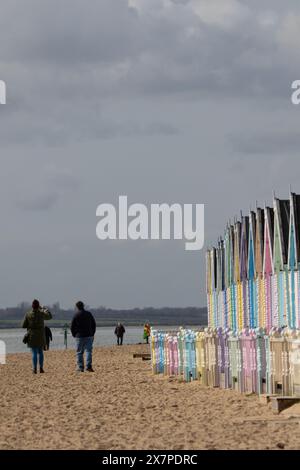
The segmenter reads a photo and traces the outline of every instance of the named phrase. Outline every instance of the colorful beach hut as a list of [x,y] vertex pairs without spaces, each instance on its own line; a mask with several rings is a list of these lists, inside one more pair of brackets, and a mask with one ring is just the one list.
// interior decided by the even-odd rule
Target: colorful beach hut
[[248,252],[248,260],[247,271],[248,285],[249,307],[249,324],[250,328],[256,328],[258,324],[257,318],[256,281],[255,256],[256,225],[256,215],[254,211],[250,211],[249,218],[249,229]]
[[281,200],[277,198],[274,198],[274,234],[273,257],[273,267],[272,290],[273,320],[273,326],[282,326],[287,324],[286,315],[287,309],[286,300],[286,288],[289,282],[287,270],[288,243],[289,235],[290,209],[290,200]]
[[265,207],[264,212],[265,219],[264,236],[264,249],[263,268],[265,291],[265,321],[264,321],[267,331],[271,330],[273,317],[272,316],[272,285],[273,263],[273,245],[274,223],[274,212],[273,208],[269,207]]

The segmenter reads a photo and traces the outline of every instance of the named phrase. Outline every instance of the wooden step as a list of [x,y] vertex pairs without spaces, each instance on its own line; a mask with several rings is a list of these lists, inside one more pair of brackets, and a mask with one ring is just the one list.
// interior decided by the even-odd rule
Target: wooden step
[[300,402],[300,397],[290,396],[271,396],[272,409],[274,413],[278,414],[285,409],[295,404]]
[[135,353],[134,355],[133,353],[133,358],[142,358],[146,357],[151,359],[151,354],[147,353]]
[[150,355],[148,356],[143,356],[142,359],[143,361],[147,361],[151,360],[151,356]]

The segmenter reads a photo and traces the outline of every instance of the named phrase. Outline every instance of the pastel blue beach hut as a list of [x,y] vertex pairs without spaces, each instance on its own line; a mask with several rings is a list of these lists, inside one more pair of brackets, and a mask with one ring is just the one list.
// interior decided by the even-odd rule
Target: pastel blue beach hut
[[256,290],[256,280],[255,257],[255,250],[256,228],[256,215],[254,211],[250,211],[249,218],[249,230],[248,253],[248,263],[247,270],[248,276],[249,314],[249,324],[250,328],[257,328],[257,313]]

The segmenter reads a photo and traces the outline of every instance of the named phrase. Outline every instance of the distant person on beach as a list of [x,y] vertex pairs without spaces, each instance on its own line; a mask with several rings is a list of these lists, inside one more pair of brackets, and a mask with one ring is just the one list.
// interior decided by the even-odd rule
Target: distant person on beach
[[117,337],[117,345],[122,345],[123,343],[123,338],[125,331],[125,329],[123,325],[119,322],[116,327],[115,330],[115,334]]
[[96,324],[95,320],[93,316],[90,312],[85,310],[83,301],[78,301],[76,304],[77,311],[74,316],[71,325],[71,332],[76,341],[76,345],[77,367],[78,372],[84,372],[84,353],[86,350],[86,370],[90,372],[94,372],[92,365],[92,353],[93,347],[94,337],[96,330]]
[[65,324],[63,328],[64,342],[65,349],[67,349],[68,345],[68,328],[69,328],[68,324]]
[[149,323],[146,323],[144,326],[144,331],[143,336],[146,341],[147,345],[149,342],[150,332],[151,328]]
[[32,309],[26,313],[23,322],[22,327],[27,329],[27,333],[24,337],[23,342],[31,349],[32,353],[32,357],[33,373],[36,374],[37,370],[38,363],[39,361],[40,373],[44,373],[44,355],[43,350],[46,344],[46,338],[44,321],[52,319],[52,315],[48,309],[44,307],[42,307],[36,298],[32,303]]
[[50,342],[53,339],[51,329],[47,326],[45,326],[45,331],[46,345],[45,343],[44,349],[45,351],[49,350]]

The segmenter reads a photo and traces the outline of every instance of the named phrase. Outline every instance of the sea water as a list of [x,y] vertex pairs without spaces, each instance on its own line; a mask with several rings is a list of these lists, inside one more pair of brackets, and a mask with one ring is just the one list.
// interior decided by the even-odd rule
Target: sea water
[[[16,329],[0,329],[0,340],[4,341],[6,345],[6,353],[27,352],[28,350],[27,346],[22,342],[26,329]],[[94,344],[94,346],[108,346],[116,344],[116,337],[114,334],[115,327],[97,327]],[[143,343],[143,327],[130,326],[126,328],[125,324],[126,331],[124,338],[123,344],[132,344]],[[50,344],[50,349],[65,349],[64,340],[63,328],[51,328],[53,340]],[[75,348],[75,342],[70,333],[69,330],[67,339],[68,343],[68,348]],[[169,331],[178,329],[178,326],[160,326],[156,329]]]

